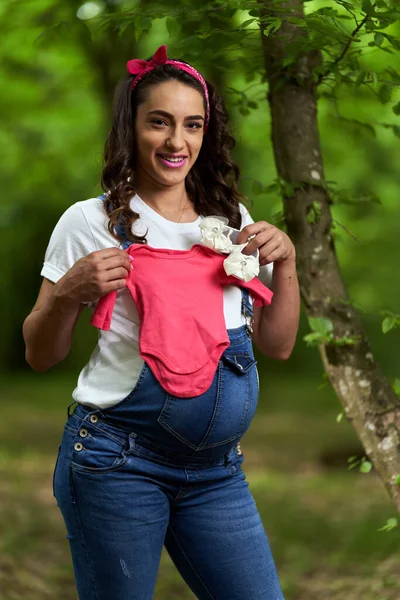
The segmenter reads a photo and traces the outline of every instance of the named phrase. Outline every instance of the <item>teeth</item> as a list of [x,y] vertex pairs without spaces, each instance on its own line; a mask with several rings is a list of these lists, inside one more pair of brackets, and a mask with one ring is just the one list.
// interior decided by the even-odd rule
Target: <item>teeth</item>
[[164,159],[169,161],[170,162],[181,162],[184,158],[185,157],[178,158],[174,158],[162,156]]

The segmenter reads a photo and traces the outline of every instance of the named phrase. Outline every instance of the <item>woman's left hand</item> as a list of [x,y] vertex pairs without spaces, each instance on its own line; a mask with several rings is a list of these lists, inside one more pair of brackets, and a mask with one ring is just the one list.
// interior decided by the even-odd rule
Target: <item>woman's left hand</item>
[[258,249],[259,251],[259,262],[261,266],[274,262],[282,262],[291,261],[295,262],[296,255],[294,246],[287,234],[273,225],[265,221],[259,221],[248,225],[241,230],[235,243],[238,244],[245,244],[249,237],[255,236],[249,242],[242,252],[247,255],[252,254]]

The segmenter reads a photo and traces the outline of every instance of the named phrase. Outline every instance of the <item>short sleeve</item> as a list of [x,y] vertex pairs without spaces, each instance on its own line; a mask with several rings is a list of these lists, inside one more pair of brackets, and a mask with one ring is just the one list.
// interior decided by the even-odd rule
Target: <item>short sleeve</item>
[[98,249],[94,237],[81,207],[77,203],[68,208],[60,218],[53,231],[46,251],[41,275],[46,278],[55,283],[81,258]]
[[[260,270],[258,278],[265,286],[270,287],[272,282],[273,267],[273,263],[271,263],[266,265],[260,266]],[[240,211],[242,216],[242,220],[241,229],[248,225],[255,222],[254,221],[247,209],[242,203],[239,203]]]

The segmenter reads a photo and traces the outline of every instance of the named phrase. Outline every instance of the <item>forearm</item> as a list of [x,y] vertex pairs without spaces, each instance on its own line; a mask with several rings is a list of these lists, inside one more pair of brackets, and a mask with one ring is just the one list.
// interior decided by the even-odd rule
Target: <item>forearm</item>
[[273,279],[271,287],[274,295],[271,305],[259,308],[260,313],[257,322],[257,329],[255,333],[255,343],[262,353],[274,359],[283,360],[289,358],[294,346],[299,325],[300,303],[299,287],[296,270],[295,258],[289,260],[274,263]]
[[83,305],[66,298],[59,294],[58,284],[55,284],[52,294],[48,297],[40,308],[32,311],[23,324],[23,334],[26,346],[26,359],[28,363],[35,371],[44,372],[63,360],[68,354],[71,348],[73,332]]

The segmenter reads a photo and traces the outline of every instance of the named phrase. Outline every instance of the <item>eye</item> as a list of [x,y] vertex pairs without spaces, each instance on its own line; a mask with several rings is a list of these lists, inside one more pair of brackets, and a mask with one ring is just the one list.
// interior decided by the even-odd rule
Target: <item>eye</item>
[[[188,123],[189,128],[192,129],[200,129],[202,127],[200,123],[198,122],[192,122]],[[192,127],[193,126],[195,127]]]
[[166,121],[164,119],[158,118],[156,118],[151,120],[151,123],[157,125],[163,125],[163,124],[167,125]]

